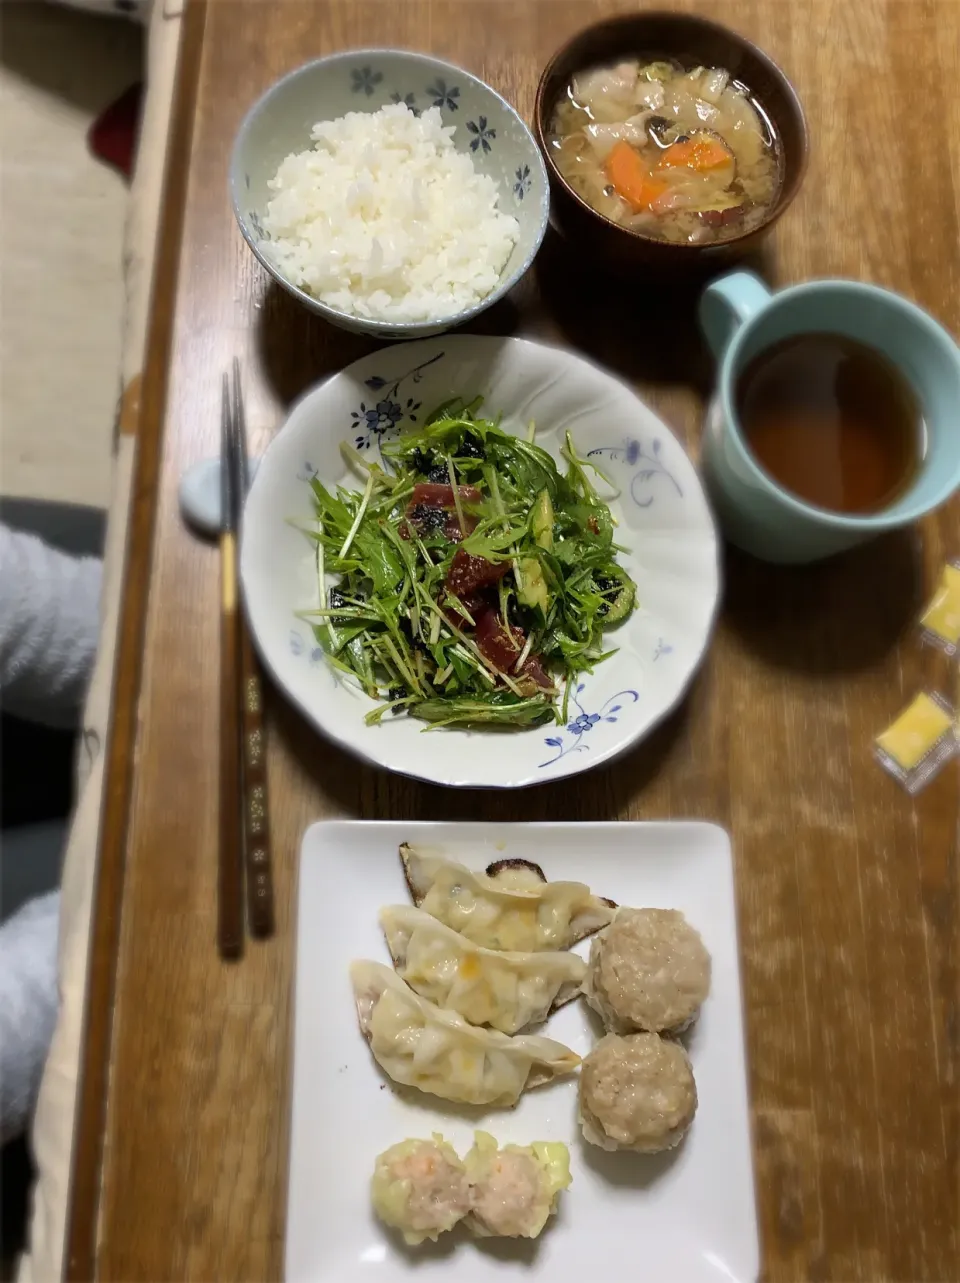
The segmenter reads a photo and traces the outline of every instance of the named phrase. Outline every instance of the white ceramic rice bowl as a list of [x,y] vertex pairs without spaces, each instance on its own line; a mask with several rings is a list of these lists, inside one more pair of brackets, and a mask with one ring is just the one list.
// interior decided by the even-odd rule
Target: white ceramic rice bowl
[[[418,339],[468,322],[502,298],[527,272],[544,238],[549,214],[549,187],[545,164],[530,130],[511,105],[486,83],[462,68],[425,54],[397,49],[361,49],[339,52],[310,62],[280,79],[251,106],[239,129],[232,153],[229,181],[233,208],[241,233],[255,256],[276,282],[310,310],[339,327],[383,339]],[[455,126],[454,149],[469,156],[476,170],[499,184],[499,208],[519,221],[519,238],[501,272],[498,286],[473,305],[428,321],[392,321],[364,317],[330,305],[290,281],[271,256],[263,216],[272,194],[269,184],[285,157],[311,148],[311,129],[318,121],[335,119],[349,112],[375,112],[387,104],[403,102],[417,112],[436,106],[444,126]]]

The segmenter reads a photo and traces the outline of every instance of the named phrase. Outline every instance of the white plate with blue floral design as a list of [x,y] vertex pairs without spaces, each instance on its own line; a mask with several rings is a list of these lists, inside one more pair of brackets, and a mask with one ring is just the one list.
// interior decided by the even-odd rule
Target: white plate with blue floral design
[[[241,550],[241,578],[248,617],[258,648],[279,685],[324,734],[346,749],[381,767],[440,784],[464,787],[523,787],[578,773],[616,757],[641,740],[681,699],[706,650],[719,597],[718,547],[715,526],[696,471],[673,433],[624,383],[569,351],[517,338],[449,336],[384,349],[358,361],[303,396],[263,457],[245,507]],[[309,626],[297,614],[319,606],[314,547],[298,527],[309,528],[314,518],[310,478],[316,476],[327,486],[359,487],[339,448],[344,440],[377,459],[381,442],[422,421],[423,415],[452,396],[484,398],[484,414],[503,416],[503,427],[520,432],[534,419],[537,442],[556,458],[568,429],[579,454],[594,458],[620,492],[609,504],[619,526],[616,539],[629,550],[619,559],[637,584],[637,610],[609,637],[618,653],[575,682],[565,724],[513,730],[432,729],[407,716],[389,717],[370,727],[363,719],[375,702],[330,667]]]

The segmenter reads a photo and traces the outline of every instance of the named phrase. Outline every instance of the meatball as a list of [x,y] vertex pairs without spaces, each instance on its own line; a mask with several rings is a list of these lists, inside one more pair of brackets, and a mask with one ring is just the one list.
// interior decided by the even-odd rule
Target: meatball
[[696,1086],[687,1054],[681,1046],[650,1032],[621,1036],[608,1033],[582,1062],[579,1089],[579,1115],[584,1137],[590,1143],[607,1150],[625,1149],[652,1154],[675,1147],[683,1138],[695,1114],[697,1103]]
[[609,1031],[620,1033],[640,1031],[677,1033],[693,1021],[709,990],[711,963],[700,935],[678,910],[621,908],[611,924],[593,939],[584,989],[589,1005],[597,1011]]
[[394,1145],[377,1157],[371,1188],[374,1210],[386,1224],[401,1231],[406,1242],[414,1246],[427,1238],[436,1240],[441,1232],[449,1231],[466,1215],[470,1205],[470,1190],[465,1169],[454,1149],[436,1133],[432,1140],[407,1140]]

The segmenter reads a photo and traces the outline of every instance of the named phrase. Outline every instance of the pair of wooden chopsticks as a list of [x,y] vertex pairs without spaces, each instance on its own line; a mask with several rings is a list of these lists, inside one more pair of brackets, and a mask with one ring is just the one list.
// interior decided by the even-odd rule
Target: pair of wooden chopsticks
[[222,958],[236,958],[242,954],[244,938],[244,863],[246,867],[247,923],[253,937],[271,936],[274,928],[273,894],[261,677],[246,621],[238,605],[237,538],[249,474],[239,363],[235,358],[231,380],[223,376],[221,430],[221,712],[220,811],[218,901],[218,945]]

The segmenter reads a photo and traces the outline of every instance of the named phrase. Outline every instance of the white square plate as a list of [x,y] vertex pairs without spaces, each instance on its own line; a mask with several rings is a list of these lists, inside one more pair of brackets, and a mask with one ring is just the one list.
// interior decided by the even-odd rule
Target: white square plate
[[[601,1278],[611,1283],[641,1278],[661,1283],[755,1283],[758,1258],[732,865],[728,836],[719,827],[694,822],[515,825],[341,822],[317,823],[305,833],[301,855],[291,1150],[286,1255],[286,1279],[322,1283],[456,1277],[458,1283],[540,1278],[562,1283]],[[580,880],[621,904],[681,909],[700,932],[713,958],[712,991],[687,1041],[698,1088],[699,1108],[687,1140],[667,1155],[608,1154],[582,1141],[576,1121],[576,1076],[526,1093],[514,1110],[466,1109],[414,1091],[400,1096],[377,1067],[358,1028],[347,967],[356,957],[390,961],[376,918],[385,904],[410,902],[397,850],[401,840],[441,848],[452,857],[478,869],[498,858],[521,857],[538,862],[550,880]],[[375,1156],[397,1141],[441,1131],[462,1155],[479,1125],[505,1144],[560,1139],[570,1146],[573,1183],[539,1241],[474,1240],[461,1230],[409,1250],[373,1216],[368,1194]],[[599,1035],[592,1014],[581,1000],[556,1012],[542,1030],[585,1056]]]

